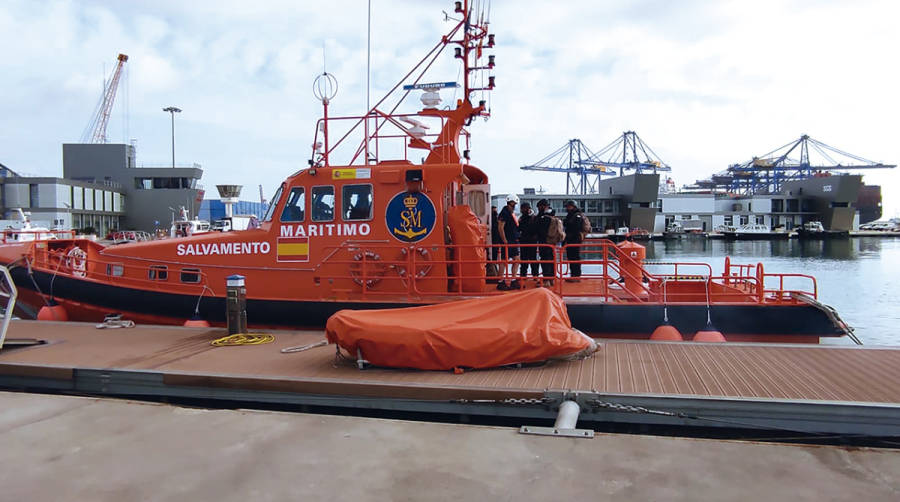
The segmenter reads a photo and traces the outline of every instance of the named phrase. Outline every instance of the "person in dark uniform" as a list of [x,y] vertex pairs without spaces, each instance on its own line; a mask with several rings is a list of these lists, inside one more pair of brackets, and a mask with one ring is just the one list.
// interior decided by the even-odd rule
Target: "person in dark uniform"
[[[505,245],[501,250],[501,260],[516,260],[519,255],[519,248],[513,244],[518,244],[519,232],[517,219],[515,215],[515,207],[518,202],[518,198],[514,195],[507,196],[507,203],[500,212],[498,216],[498,223],[501,242]],[[519,289],[521,284],[514,278],[509,285],[501,281],[498,285],[498,289]],[[515,278],[515,263],[511,275]]]
[[493,245],[491,248],[491,261],[497,261],[500,248],[496,246],[502,242],[499,231],[498,214],[497,206],[491,206],[491,241]]
[[[536,222],[537,216],[532,213],[531,206],[528,202],[521,203],[521,214],[519,220],[519,244],[537,244]],[[530,266],[533,277],[538,278],[540,274],[539,263],[537,263],[537,247],[529,246],[522,246],[520,250],[522,261],[519,275],[523,280],[527,278],[528,274],[528,269]]]
[[545,199],[541,199],[537,204],[538,212],[534,225],[534,230],[537,243],[546,245],[538,247],[540,259],[543,263],[540,264],[545,286],[552,286],[555,275],[554,268],[554,253],[556,245],[548,243],[548,236],[554,217],[549,206],[549,202]]
[[[583,224],[584,215],[572,200],[568,200],[564,203],[567,214],[563,222],[564,229],[566,234],[565,244],[580,244],[584,241]],[[572,282],[578,281],[581,274],[581,248],[576,246],[566,247],[567,260],[574,263],[570,263],[570,270],[571,278],[566,280]]]

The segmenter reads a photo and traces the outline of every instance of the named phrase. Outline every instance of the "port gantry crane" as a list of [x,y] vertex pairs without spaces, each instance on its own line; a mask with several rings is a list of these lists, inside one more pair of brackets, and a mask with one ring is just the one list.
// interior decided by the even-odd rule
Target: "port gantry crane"
[[599,178],[603,176],[608,176],[623,175],[627,169],[640,173],[651,170],[655,174],[660,171],[671,171],[671,167],[660,160],[653,150],[633,131],[626,131],[602,149],[594,154],[580,139],[573,139],[547,156],[533,164],[520,167],[524,170],[559,172],[567,173],[566,193],[584,194],[597,192]]
[[827,145],[804,134],[798,139],[767,153],[740,164],[732,164],[724,171],[717,173],[705,180],[698,180],[690,189],[721,190],[733,193],[748,195],[757,194],[778,193],[786,181],[805,179],[816,176],[829,175],[834,171],[838,172],[865,169],[893,168],[897,166],[872,161]]
[[84,131],[81,140],[82,143],[106,143],[107,139],[106,130],[124,65],[128,61],[128,56],[124,54],[119,54],[117,58],[117,64],[105,86],[104,91],[92,115],[92,119]]

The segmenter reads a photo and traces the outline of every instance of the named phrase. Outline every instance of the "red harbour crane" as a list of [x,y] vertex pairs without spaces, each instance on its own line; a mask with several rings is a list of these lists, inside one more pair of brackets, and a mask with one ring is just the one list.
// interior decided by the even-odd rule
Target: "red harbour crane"
[[83,133],[81,141],[84,143],[106,143],[107,139],[106,132],[109,119],[115,98],[121,74],[125,63],[128,59],[128,55],[119,53],[116,66],[111,76],[107,81],[101,98],[97,105],[90,122]]

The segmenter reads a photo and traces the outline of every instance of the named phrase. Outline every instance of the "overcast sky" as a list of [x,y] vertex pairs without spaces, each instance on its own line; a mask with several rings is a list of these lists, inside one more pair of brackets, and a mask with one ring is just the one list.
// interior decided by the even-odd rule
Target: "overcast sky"
[[[673,170],[672,176],[679,186],[773,149],[805,134],[846,151],[886,164],[900,161],[897,120],[900,115],[898,51],[900,47],[900,3],[893,1],[577,1],[553,2],[493,0],[491,28],[496,35],[497,87],[491,98],[492,118],[472,125],[472,162],[488,172],[495,193],[542,186],[551,191],[565,191],[564,175],[520,171],[518,166],[534,163],[572,138],[579,138],[596,151],[626,130],[635,130]],[[170,121],[161,109],[172,104],[185,110],[176,117],[176,163],[201,163],[208,192],[218,183],[244,184],[244,199],[255,200],[259,183],[268,197],[285,176],[306,165],[321,106],[312,96],[312,82],[325,66],[340,82],[330,113],[350,116],[364,113],[366,70],[366,0],[297,1],[247,0],[60,1],[4,0],[0,5],[0,162],[21,173],[61,176],[61,143],[79,141],[101,94],[103,79],[112,71],[118,52],[130,55],[108,130],[110,142],[136,141],[139,165],[170,163]],[[452,1],[372,0],[372,97],[380,97],[451,28],[440,11],[452,11]],[[900,216],[898,171],[866,171],[866,181],[883,184],[886,217]],[[426,81],[450,81],[458,77],[449,54]],[[401,110],[414,113],[419,104],[411,99]]]

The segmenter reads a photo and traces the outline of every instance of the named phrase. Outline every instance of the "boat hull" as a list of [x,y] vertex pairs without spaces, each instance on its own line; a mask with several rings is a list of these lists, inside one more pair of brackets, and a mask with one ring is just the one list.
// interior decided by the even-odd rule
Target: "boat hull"
[[816,240],[839,239],[849,238],[849,231],[834,231],[812,232],[801,229],[797,233],[799,239],[806,240]]
[[[202,318],[215,325],[225,325],[225,298],[205,296],[199,302],[196,296],[159,291],[149,291],[60,276],[54,278],[48,273],[33,269],[33,282],[25,268],[15,268],[12,275],[20,290],[19,314],[30,317],[44,304],[44,297],[37,291],[49,291],[53,279],[54,300],[66,308],[70,320],[97,322],[110,313],[121,313],[131,320],[141,323],[180,325],[192,316],[196,307]],[[815,343],[822,337],[840,337],[844,334],[821,309],[805,304],[735,304],[714,304],[708,312],[713,325],[731,341]],[[573,326],[595,337],[645,339],[664,321],[663,306],[656,304],[609,303],[578,300],[567,302],[567,309]],[[428,303],[337,300],[282,300],[247,298],[248,323],[257,328],[322,328],[332,314],[344,309],[371,309],[398,308],[423,305]],[[669,304],[668,320],[688,339],[707,326],[707,306],[698,304]]]
[[726,240],[784,240],[789,239],[789,234],[785,232],[757,233],[746,233],[724,232],[722,237]]

